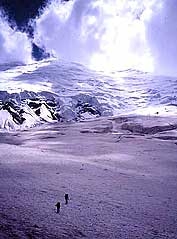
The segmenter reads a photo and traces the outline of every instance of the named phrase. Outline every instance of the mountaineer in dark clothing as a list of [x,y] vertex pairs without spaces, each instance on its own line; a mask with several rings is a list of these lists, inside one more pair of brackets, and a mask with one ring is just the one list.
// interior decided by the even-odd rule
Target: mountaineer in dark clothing
[[60,212],[60,208],[61,206],[60,202],[57,202],[56,205],[55,205],[57,210],[56,211],[58,214]]
[[65,194],[65,204],[68,204],[69,196],[68,194]]

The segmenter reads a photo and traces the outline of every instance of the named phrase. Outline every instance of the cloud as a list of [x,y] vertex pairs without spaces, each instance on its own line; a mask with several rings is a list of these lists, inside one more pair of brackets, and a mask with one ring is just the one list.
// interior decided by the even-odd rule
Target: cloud
[[171,75],[173,74],[177,74],[177,69],[176,65],[177,59],[177,43],[176,45],[177,37],[177,0],[170,1],[168,0],[165,0],[161,1],[161,6],[162,7],[152,13],[152,17],[150,22],[147,24],[146,29],[146,36],[154,58],[155,67],[155,71],[158,73],[162,73]]
[[0,63],[9,62],[21,62],[26,63],[30,61],[31,61],[31,43],[28,38],[26,34],[11,28],[9,25],[7,20],[0,13]]

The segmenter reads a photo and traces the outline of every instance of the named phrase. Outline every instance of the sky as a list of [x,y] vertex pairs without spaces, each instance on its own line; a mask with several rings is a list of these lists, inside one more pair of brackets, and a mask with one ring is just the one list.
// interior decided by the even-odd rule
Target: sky
[[[30,40],[57,57],[70,61],[75,61],[99,70],[103,68],[107,70],[118,69],[136,68],[140,70],[172,75],[177,74],[176,64],[177,56],[177,46],[176,42],[177,38],[177,0],[86,0],[73,0],[64,2],[60,0],[54,0],[49,3],[43,0],[37,1],[3,0],[0,4],[5,8],[9,21],[1,17],[0,44],[1,53],[0,62],[7,60],[14,60],[16,57],[27,62],[30,58]],[[28,33],[22,32],[22,29],[28,29]],[[13,39],[13,45],[9,40],[9,38]],[[22,50],[18,51],[20,41],[21,49]],[[23,48],[27,49],[26,54]]]

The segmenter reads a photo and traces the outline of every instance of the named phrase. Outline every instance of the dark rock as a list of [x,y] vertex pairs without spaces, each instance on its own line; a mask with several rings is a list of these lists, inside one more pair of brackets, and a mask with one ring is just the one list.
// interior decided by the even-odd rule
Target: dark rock
[[40,109],[38,109],[35,111],[36,115],[40,116],[40,112],[41,114]]
[[30,101],[28,104],[30,108],[35,109],[41,106],[41,103],[40,102]]
[[56,101],[53,101],[47,100],[46,103],[49,107],[55,108],[57,106],[55,102]]
[[9,101],[10,102],[5,102],[2,108],[3,110],[7,110],[12,116],[13,120],[16,124],[22,124],[24,122],[25,118],[24,118],[19,110],[19,107],[11,102]]
[[32,43],[32,56],[35,60],[39,61],[46,58],[50,57],[50,54],[45,51],[46,50],[38,46],[34,43]]
[[76,109],[78,109],[78,113],[81,114],[87,112],[88,112],[94,115],[98,115],[101,116],[101,112],[97,109],[93,107],[93,106],[88,103],[85,103],[81,104],[80,102],[76,105]]

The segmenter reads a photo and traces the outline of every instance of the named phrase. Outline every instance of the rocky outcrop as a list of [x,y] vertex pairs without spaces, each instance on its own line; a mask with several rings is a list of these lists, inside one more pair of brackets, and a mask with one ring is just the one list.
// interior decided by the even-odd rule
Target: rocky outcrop
[[4,128],[9,129],[13,128],[30,127],[34,126],[43,122],[68,121],[76,121],[83,120],[89,118],[103,116],[104,110],[102,106],[96,98],[88,95],[80,94],[76,96],[70,97],[69,103],[61,100],[56,94],[49,92],[44,91],[39,93],[29,91],[25,91],[18,93],[13,93],[11,94],[5,91],[0,91],[0,128]]

